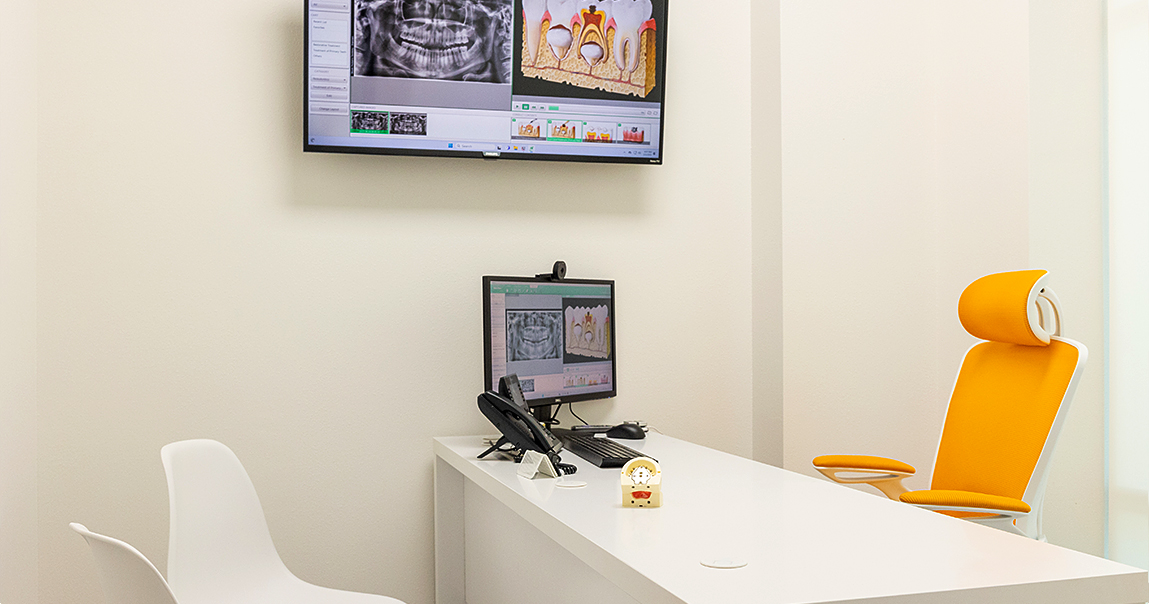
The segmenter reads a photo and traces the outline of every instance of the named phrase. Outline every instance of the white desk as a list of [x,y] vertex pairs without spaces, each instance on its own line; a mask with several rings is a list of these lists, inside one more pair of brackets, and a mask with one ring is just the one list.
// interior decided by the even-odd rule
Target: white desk
[[[562,460],[580,468],[571,478],[589,482],[583,489],[556,488],[554,479],[525,480],[517,475],[515,464],[503,458],[474,459],[484,448],[479,437],[435,438],[436,599],[438,604],[685,603],[738,603],[795,604],[863,602],[870,604],[1056,604],[1060,603],[1131,604],[1149,600],[1149,577],[1145,571],[938,514],[661,435],[651,434],[645,441],[623,441],[661,461],[663,506],[654,510],[622,508],[618,469],[599,469],[567,451]],[[749,561],[744,568],[720,570],[702,566],[700,559],[737,556]]]

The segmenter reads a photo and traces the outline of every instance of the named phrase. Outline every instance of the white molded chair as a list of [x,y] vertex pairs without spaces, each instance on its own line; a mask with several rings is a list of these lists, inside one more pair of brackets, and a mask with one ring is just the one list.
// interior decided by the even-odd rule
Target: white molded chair
[[96,563],[99,578],[104,590],[106,604],[177,604],[175,597],[162,575],[148,559],[131,545],[116,539],[92,532],[79,523],[70,523],[69,527],[84,537],[91,549]]
[[168,582],[183,604],[402,604],[399,600],[384,596],[325,588],[308,583],[298,578],[287,569],[274,547],[256,491],[241,463],[229,448],[214,440],[199,439],[170,443],[162,448],[161,454],[169,489],[170,517]]

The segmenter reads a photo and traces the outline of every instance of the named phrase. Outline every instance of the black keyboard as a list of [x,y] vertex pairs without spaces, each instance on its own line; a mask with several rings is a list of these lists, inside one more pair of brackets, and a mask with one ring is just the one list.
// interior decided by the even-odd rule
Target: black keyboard
[[575,433],[568,430],[556,429],[554,433],[563,443],[565,449],[568,450],[598,467],[607,468],[623,467],[628,461],[637,457],[650,457],[638,451],[625,446],[615,441],[586,434]]

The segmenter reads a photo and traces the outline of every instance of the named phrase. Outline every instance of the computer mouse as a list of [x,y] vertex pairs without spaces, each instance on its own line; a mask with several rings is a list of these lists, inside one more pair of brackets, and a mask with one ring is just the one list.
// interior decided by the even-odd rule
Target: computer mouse
[[606,432],[606,436],[610,438],[627,439],[644,439],[646,435],[642,428],[634,424],[620,424],[610,429]]

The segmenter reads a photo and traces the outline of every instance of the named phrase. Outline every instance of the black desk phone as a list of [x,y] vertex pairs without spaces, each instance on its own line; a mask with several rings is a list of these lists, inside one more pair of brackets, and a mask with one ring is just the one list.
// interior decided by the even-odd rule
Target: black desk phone
[[565,474],[575,473],[576,468],[572,465],[560,463],[559,451],[563,448],[562,442],[532,416],[525,401],[516,375],[511,375],[500,379],[500,388],[505,394],[487,391],[478,396],[478,406],[481,412],[499,429],[503,436],[493,445],[477,457],[482,458],[508,444],[521,451],[530,450],[537,451],[548,456],[555,467]]

